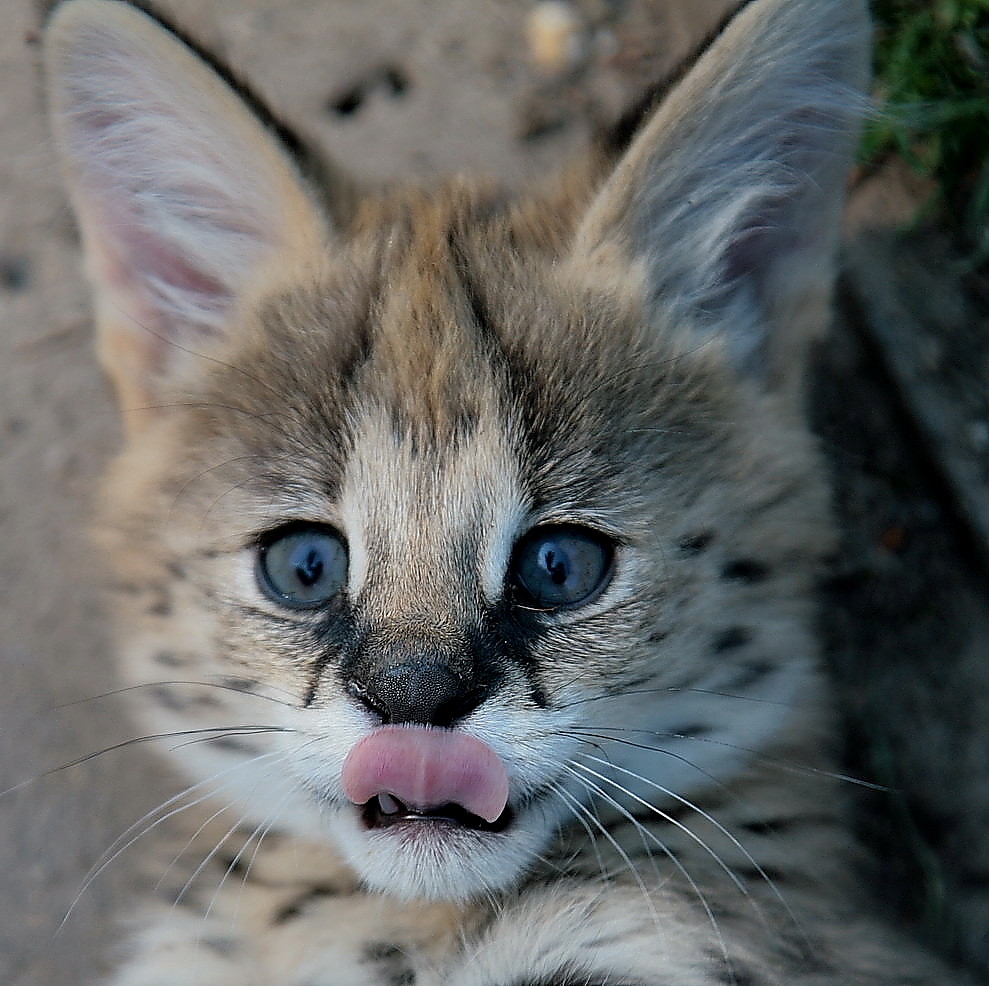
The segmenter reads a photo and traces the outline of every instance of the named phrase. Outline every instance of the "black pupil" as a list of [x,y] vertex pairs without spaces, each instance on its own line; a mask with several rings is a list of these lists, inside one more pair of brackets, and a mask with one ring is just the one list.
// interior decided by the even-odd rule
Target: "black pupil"
[[543,556],[543,563],[552,581],[556,585],[561,586],[565,584],[569,573],[569,566],[565,555],[559,552],[555,545],[550,544],[544,547]]
[[293,560],[297,576],[302,585],[308,588],[317,583],[323,575],[324,565],[322,556],[318,549],[312,546],[304,546],[296,551],[296,556]]

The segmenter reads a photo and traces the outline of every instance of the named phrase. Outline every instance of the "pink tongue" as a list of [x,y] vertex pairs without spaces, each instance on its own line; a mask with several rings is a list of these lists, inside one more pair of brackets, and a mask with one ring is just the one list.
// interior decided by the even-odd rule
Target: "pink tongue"
[[506,807],[508,795],[508,777],[503,763],[491,748],[479,740],[459,731],[419,727],[383,726],[362,739],[352,748],[343,765],[342,781],[345,794],[355,805],[363,805],[377,795],[389,794],[413,810],[426,811],[453,803],[490,823],[498,819]]

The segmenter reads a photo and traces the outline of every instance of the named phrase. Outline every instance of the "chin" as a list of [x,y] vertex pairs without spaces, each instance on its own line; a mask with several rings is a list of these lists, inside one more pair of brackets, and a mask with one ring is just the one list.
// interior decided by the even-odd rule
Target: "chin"
[[346,806],[331,819],[331,837],[368,888],[402,899],[424,899],[463,902],[511,890],[526,875],[548,839],[551,829],[538,810],[520,811],[509,809],[497,823],[480,825],[464,819],[434,815],[425,816],[409,813],[381,822],[374,808]]

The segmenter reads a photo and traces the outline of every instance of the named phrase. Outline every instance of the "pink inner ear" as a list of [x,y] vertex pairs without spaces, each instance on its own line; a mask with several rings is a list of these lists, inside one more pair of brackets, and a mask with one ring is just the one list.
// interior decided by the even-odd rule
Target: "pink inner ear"
[[125,295],[142,298],[154,308],[165,314],[166,310],[176,308],[177,299],[185,297],[183,307],[191,314],[200,306],[209,321],[230,303],[231,291],[220,280],[203,272],[181,248],[143,219],[137,209],[105,202],[106,193],[90,204],[92,212],[96,212],[94,228],[101,231],[100,251],[105,264],[102,273],[109,286]]

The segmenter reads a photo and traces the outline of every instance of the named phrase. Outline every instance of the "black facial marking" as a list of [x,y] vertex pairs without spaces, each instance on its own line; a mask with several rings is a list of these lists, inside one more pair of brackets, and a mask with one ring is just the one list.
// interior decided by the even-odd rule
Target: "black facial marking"
[[217,855],[217,861],[222,868],[224,872],[232,876],[236,876],[247,882],[252,882],[250,870],[247,862],[244,858],[244,854],[229,854],[221,853]]
[[753,632],[744,626],[733,626],[718,633],[715,638],[713,646],[715,652],[722,653],[739,648],[749,643],[753,638]]
[[313,665],[307,687],[303,697],[303,706],[309,708],[315,700],[324,675],[329,667],[336,663],[343,665],[356,649],[359,642],[359,634],[354,612],[348,600],[341,598],[340,603],[332,612],[324,614],[315,632],[316,638],[316,649],[320,655]]
[[738,581],[748,583],[757,583],[765,580],[769,574],[769,568],[763,563],[753,559],[743,558],[732,560],[726,563],[721,572],[722,579],[730,581]]

